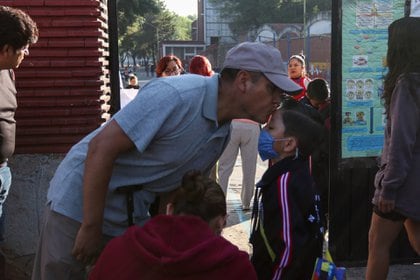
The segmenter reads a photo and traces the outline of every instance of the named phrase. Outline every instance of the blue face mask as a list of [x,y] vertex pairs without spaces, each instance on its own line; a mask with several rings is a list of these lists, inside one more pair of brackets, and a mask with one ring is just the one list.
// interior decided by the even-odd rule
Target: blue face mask
[[261,130],[258,143],[258,148],[259,154],[262,160],[264,161],[268,159],[272,159],[277,158],[280,156],[273,148],[274,140],[272,136],[265,130]]

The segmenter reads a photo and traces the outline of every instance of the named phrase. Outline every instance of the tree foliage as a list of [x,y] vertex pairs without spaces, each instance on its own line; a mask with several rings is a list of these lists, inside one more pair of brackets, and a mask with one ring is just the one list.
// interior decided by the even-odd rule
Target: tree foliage
[[133,24],[139,16],[141,16],[147,13],[157,13],[159,9],[157,0],[117,0],[117,7],[118,13],[117,11],[119,33],[124,34],[127,28]]
[[161,0],[118,0],[117,5],[118,15],[120,60],[123,62],[127,56],[131,56],[135,63],[137,57],[141,58],[148,62],[151,57],[155,62],[158,43],[167,40],[191,40],[191,23],[193,20],[189,17],[181,17],[167,10],[164,4]]
[[[254,30],[260,27],[266,23],[303,23],[303,8],[304,0],[210,0],[213,4],[222,6],[221,13],[221,17],[226,17],[233,20],[230,26],[233,33],[237,35],[243,34],[251,30]],[[306,16],[308,17],[320,11],[331,10],[331,0],[306,0]]]
[[175,29],[174,37],[178,40],[191,40],[191,24],[195,20],[191,18],[191,16],[186,17],[180,16],[176,16],[175,21],[176,31]]

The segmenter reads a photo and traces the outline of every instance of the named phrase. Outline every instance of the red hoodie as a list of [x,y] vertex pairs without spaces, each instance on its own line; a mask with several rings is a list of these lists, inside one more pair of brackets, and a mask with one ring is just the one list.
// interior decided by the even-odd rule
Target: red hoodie
[[110,241],[102,253],[89,277],[90,280],[117,280],[131,279],[164,280],[190,280],[195,279],[205,280],[216,279],[220,280],[224,279],[257,280],[255,272],[249,260],[248,254],[242,251],[221,236],[216,236],[206,223],[200,218],[193,216],[170,216],[162,215],[152,219],[142,227],[132,226],[121,236],[117,237]]

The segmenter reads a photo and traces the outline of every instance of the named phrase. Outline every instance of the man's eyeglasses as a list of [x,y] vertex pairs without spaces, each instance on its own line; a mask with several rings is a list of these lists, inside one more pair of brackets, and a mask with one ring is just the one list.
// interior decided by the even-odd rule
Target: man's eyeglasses
[[166,69],[165,68],[164,73],[168,75],[175,74],[175,75],[180,73],[180,68],[174,68],[172,69]]

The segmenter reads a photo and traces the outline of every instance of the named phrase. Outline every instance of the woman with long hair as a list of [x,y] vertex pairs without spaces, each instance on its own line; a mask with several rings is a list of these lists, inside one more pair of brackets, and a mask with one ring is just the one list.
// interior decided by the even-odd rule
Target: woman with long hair
[[375,178],[375,191],[373,199],[373,211],[369,236],[369,252],[366,279],[370,280],[377,279],[386,279],[388,272],[391,246],[404,226],[406,230],[410,243],[417,253],[420,254],[420,206],[418,202],[420,198],[420,72],[420,18],[406,17],[395,21],[389,26],[388,31],[389,36],[388,43],[387,62],[389,69],[384,81],[384,92],[382,98],[384,103],[386,119],[385,136],[380,168]]

